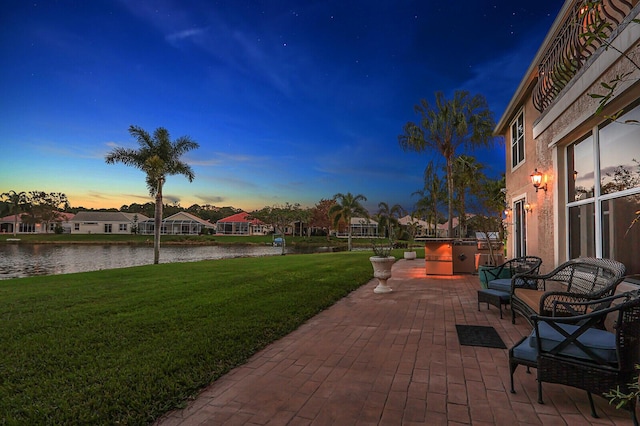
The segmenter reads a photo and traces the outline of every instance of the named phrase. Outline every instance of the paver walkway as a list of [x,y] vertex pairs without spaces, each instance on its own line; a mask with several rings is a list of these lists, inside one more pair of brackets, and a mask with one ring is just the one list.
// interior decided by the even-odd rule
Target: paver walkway
[[509,393],[508,350],[459,345],[454,324],[493,325],[508,347],[530,331],[525,321],[520,318],[516,325],[511,324],[509,310],[501,321],[496,307],[477,309],[478,276],[469,275],[448,277],[425,276],[424,261],[401,260],[395,263],[389,285],[395,290],[388,294],[373,294],[376,281],[372,281],[313,318],[295,331],[256,354],[246,364],[235,369],[212,384],[183,410],[169,413],[157,422],[157,426],[184,425],[557,425],[631,425],[627,411],[614,410],[604,399],[595,397],[600,419],[591,418],[586,392],[563,386],[544,384],[545,405],[537,404],[535,373],[527,375],[524,366],[516,371],[516,394]]

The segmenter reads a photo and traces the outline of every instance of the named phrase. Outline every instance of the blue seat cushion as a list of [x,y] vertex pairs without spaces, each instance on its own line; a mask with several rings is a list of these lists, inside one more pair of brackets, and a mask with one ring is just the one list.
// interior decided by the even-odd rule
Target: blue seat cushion
[[[586,347],[593,350],[593,352],[603,359],[610,363],[617,363],[617,359],[615,334],[604,330],[590,328],[580,335],[577,340]],[[544,322],[539,322],[539,328],[542,350],[545,351],[550,351],[566,338],[548,324]],[[588,360],[592,360],[592,358],[573,343],[559,353],[563,355]],[[568,333],[572,333],[579,328],[579,326],[568,324],[557,324]],[[528,340],[531,347],[536,348],[537,344],[535,329]]]
[[498,290],[492,289],[482,289],[477,291],[487,294],[489,294],[500,297],[501,302],[508,303],[510,300],[510,292],[506,292]]
[[492,289],[501,291],[509,293],[511,292],[511,278],[498,278],[500,279],[496,279],[489,281],[488,286],[489,289]]
[[538,353],[537,349],[529,344],[529,339],[524,339],[520,344],[513,348],[513,355],[515,358],[527,360],[533,362],[537,362],[537,357]]

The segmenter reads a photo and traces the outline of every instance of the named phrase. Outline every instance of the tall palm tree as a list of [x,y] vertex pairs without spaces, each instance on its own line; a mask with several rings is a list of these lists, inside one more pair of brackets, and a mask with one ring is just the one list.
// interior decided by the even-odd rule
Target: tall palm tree
[[352,240],[351,219],[355,216],[359,216],[368,217],[368,213],[361,203],[361,201],[367,201],[366,197],[360,194],[354,196],[354,195],[349,192],[346,194],[338,193],[332,198],[337,202],[329,209],[328,216],[332,219],[333,225],[336,229],[341,220],[346,221],[348,232],[348,251],[351,251],[352,247]]
[[478,192],[478,188],[485,177],[482,171],[483,165],[477,162],[476,158],[463,154],[454,159],[453,170],[454,171],[453,178],[455,195],[454,206],[458,213],[460,230],[460,237],[465,237],[467,228],[466,202],[466,195]]
[[20,212],[25,212],[28,208],[28,201],[26,192],[21,192],[17,193],[16,191],[12,190],[11,191],[4,193],[3,192],[0,196],[5,200],[5,204],[8,206],[7,210],[10,215],[14,215],[14,219],[13,234],[15,237],[17,234],[17,228],[18,216]]
[[163,202],[162,189],[168,175],[183,174],[191,183],[195,176],[190,166],[180,159],[183,154],[199,147],[198,143],[194,141],[188,136],[183,136],[172,142],[168,131],[162,127],[157,128],[152,135],[140,127],[131,125],[127,131],[137,140],[139,146],[138,150],[116,147],[105,158],[107,164],[122,163],[139,169],[146,173],[146,183],[151,196],[155,196],[154,241],[154,265],[159,263],[160,236],[161,230]]
[[421,152],[431,149],[435,149],[441,153],[446,161],[446,169],[448,192],[449,235],[452,236],[453,198],[454,194],[453,179],[453,160],[459,147],[474,149],[481,146],[490,146],[493,140],[492,133],[494,126],[493,114],[488,108],[485,98],[481,95],[470,96],[467,91],[456,91],[453,99],[447,100],[442,92],[435,92],[435,106],[422,99],[420,105],[414,106],[414,111],[420,116],[420,120],[417,124],[412,122],[405,124],[403,134],[398,136],[399,143],[403,150]]
[[[425,169],[423,177],[424,183],[424,188],[428,193],[426,204],[429,208],[427,215],[428,219],[430,217],[433,221],[433,228],[434,234],[437,238],[437,226],[441,215],[439,209],[446,196],[446,182],[441,179],[436,170],[434,163],[431,160]],[[427,221],[431,224],[431,219]]]
[[387,230],[390,238],[393,228],[397,227],[400,216],[405,212],[402,206],[398,204],[389,207],[388,203],[384,202],[380,202],[378,205],[379,210],[377,214],[379,225],[383,227],[385,231],[383,236],[387,236]]
[[[504,242],[505,234],[505,224],[503,220],[503,212],[506,202],[506,179],[504,174],[498,179],[491,179],[485,176],[480,172],[483,175],[478,184],[472,189],[472,193],[480,203],[481,214],[477,215],[475,219],[475,223],[488,239],[489,233],[498,230],[499,234],[499,240]],[[495,266],[496,260],[491,243],[489,245],[491,260]]]

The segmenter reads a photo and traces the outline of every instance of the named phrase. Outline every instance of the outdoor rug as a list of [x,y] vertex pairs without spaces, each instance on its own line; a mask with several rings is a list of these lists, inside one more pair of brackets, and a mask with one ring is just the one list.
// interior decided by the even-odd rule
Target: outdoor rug
[[469,346],[480,346],[485,347],[506,349],[506,346],[494,327],[488,326],[460,325],[456,325],[456,328],[460,345]]

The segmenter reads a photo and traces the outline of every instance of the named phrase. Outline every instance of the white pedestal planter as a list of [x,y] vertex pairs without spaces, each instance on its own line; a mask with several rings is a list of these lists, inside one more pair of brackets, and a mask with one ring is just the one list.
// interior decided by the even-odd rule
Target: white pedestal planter
[[373,256],[369,258],[372,264],[374,271],[374,277],[378,279],[378,284],[374,291],[376,293],[387,293],[393,290],[387,286],[387,281],[391,276],[391,270],[392,266],[396,259],[392,256],[384,257]]
[[408,260],[412,260],[416,259],[416,252],[414,251],[405,251],[404,254],[404,259]]

